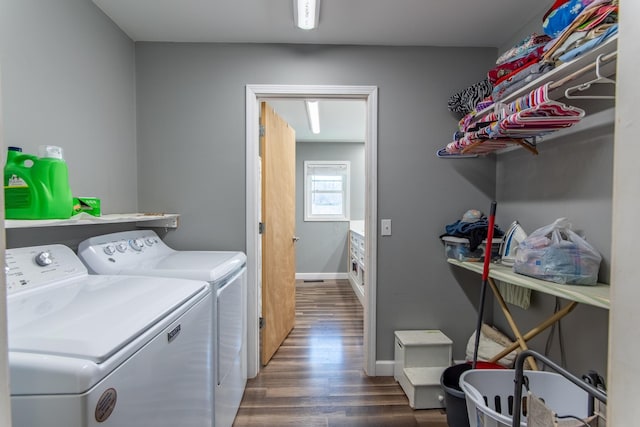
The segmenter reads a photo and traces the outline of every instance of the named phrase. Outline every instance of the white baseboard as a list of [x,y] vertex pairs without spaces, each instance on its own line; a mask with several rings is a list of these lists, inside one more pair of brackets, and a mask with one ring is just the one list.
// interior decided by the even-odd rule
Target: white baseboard
[[298,280],[335,280],[348,279],[348,273],[344,273],[296,273],[295,277],[297,281]]
[[377,360],[376,363],[376,376],[394,376],[394,371],[395,361],[391,360]]

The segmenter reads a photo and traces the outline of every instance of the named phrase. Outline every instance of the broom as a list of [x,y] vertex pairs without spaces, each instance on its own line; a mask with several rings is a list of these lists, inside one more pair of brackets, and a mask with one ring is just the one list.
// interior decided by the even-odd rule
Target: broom
[[497,202],[492,200],[491,206],[485,248],[485,253],[482,277],[482,283],[480,296],[480,300],[478,308],[478,316],[476,328],[472,368],[472,370],[476,368],[479,344],[480,340],[481,328],[483,320],[486,290],[488,283],[489,266],[492,252],[492,243],[494,231],[495,217]]

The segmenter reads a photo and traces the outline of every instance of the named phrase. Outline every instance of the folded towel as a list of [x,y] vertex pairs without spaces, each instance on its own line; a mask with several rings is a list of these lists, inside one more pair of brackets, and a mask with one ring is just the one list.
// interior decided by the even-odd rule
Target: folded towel
[[524,309],[528,309],[530,305],[531,290],[526,288],[521,287],[508,283],[497,281],[498,288],[505,302],[520,307]]

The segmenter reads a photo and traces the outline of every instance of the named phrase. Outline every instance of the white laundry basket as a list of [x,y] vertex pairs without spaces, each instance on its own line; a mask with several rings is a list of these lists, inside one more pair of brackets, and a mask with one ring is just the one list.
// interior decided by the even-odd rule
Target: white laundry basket
[[[460,385],[465,395],[470,427],[511,427],[513,422],[511,411],[514,389],[515,370],[471,370],[462,374],[460,378]],[[588,406],[589,394],[561,375],[552,372],[530,371],[525,371],[525,375],[529,380],[529,388],[532,393],[544,400],[545,404],[559,415],[570,415],[584,418],[588,417]],[[527,426],[526,413],[522,412],[521,427]],[[527,397],[526,389],[523,393],[523,401]],[[526,405],[520,404],[521,411]]]

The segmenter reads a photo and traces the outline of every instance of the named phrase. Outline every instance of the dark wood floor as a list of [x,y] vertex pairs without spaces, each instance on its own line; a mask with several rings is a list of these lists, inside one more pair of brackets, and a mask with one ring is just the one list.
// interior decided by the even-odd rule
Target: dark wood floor
[[333,427],[344,426],[391,427],[410,426],[447,427],[445,412],[441,410],[412,410],[402,389],[391,377],[367,377],[363,370],[363,310],[347,281],[326,281],[322,283],[298,283],[296,300],[297,304],[296,325],[268,365],[262,369],[257,377],[248,381],[244,396],[233,427],[258,426],[278,427],[283,426],[328,426]]

